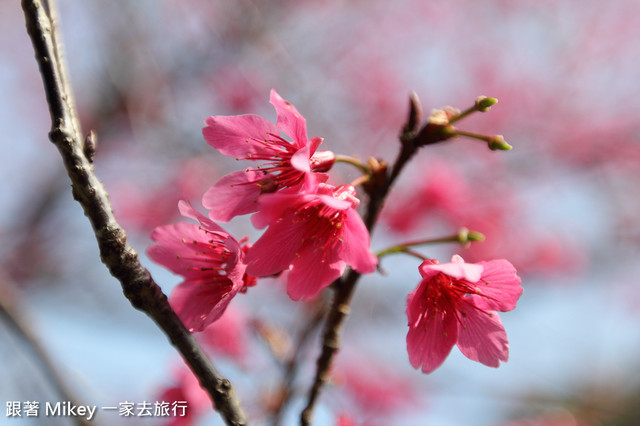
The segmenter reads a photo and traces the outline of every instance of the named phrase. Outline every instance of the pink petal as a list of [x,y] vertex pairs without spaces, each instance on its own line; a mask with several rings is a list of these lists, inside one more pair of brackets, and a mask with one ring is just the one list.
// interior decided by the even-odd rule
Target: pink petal
[[329,251],[322,253],[316,252],[316,248],[311,244],[307,244],[295,254],[287,281],[287,293],[292,300],[307,300],[316,296],[321,290],[325,288],[342,275],[346,267],[345,262],[339,260],[334,251]]
[[205,120],[206,127],[203,128],[203,135],[206,141],[213,147],[221,152],[222,154],[236,158],[245,158],[250,154],[259,152],[264,148],[263,144],[259,142],[265,139],[269,133],[278,134],[278,127],[272,123],[259,116],[250,114],[252,115],[226,116],[214,116],[210,117]]
[[478,303],[478,307],[487,310],[496,310],[505,312],[514,309],[518,300],[524,290],[520,285],[521,281],[517,274],[515,269],[511,263],[503,258],[486,262],[480,262],[484,269],[481,280],[477,284],[478,294],[484,297]]
[[340,256],[347,264],[357,271],[364,274],[374,272],[378,263],[378,258],[370,251],[370,238],[369,233],[357,212],[352,209],[348,209],[345,213],[345,219],[343,222],[343,231]]
[[304,224],[295,226],[297,219],[294,214],[289,214],[271,225],[249,250],[245,258],[246,263],[248,264],[247,271],[248,274],[256,277],[269,276],[277,273],[289,268],[302,239],[306,231]]
[[[149,247],[146,252],[153,261],[166,267],[173,272],[182,276],[188,279],[197,279],[208,274],[202,272],[202,268],[210,269],[212,265],[211,259],[204,250],[192,241],[206,241],[212,238],[202,231],[198,225],[181,222],[172,225],[168,225],[155,228],[150,237],[158,243]],[[220,232],[219,236],[222,240],[228,238],[228,234]]]
[[342,210],[346,211],[350,209],[352,205],[349,201],[342,199],[337,198],[332,195],[317,195],[315,196],[321,200],[325,205],[333,209],[338,210]]
[[185,253],[187,249],[180,243],[181,239],[188,235],[199,236],[199,232],[196,225],[184,223],[176,223],[178,224],[156,227],[152,232],[151,239],[159,244],[148,246],[147,254],[153,261],[166,267],[176,274],[181,274],[188,269],[182,260],[180,260],[180,254]]
[[508,360],[509,350],[508,339],[500,318],[497,312],[486,312],[481,310],[474,306],[479,297],[477,296],[472,296],[471,300],[468,298],[460,304],[459,309],[463,316],[458,331],[458,338],[457,345],[460,350],[466,357],[470,359],[491,367],[498,367],[501,361],[505,362]]
[[277,221],[289,211],[295,209],[299,206],[313,200],[316,196],[313,194],[298,193],[299,188],[286,188],[275,193],[265,194],[260,197],[258,201],[258,213],[252,216],[252,223],[256,228],[261,229],[269,224]]
[[336,187],[332,185],[323,183],[317,185],[317,193],[318,195],[322,195],[330,197],[334,197],[334,194],[336,190]]
[[[308,142],[307,147],[309,145],[311,157],[315,154],[318,147],[323,142],[323,138],[317,137],[312,137]],[[335,159],[335,154],[329,151],[323,151],[323,153],[317,158],[321,158],[325,161],[330,161],[332,165]]]
[[[271,222],[267,216],[259,211],[258,212],[251,216],[251,222],[256,229],[262,229],[269,225]],[[262,196],[265,197],[265,195]]]
[[429,282],[423,279],[414,291],[407,296],[407,306],[406,311],[410,327],[417,327],[423,316],[423,315],[427,308],[427,299],[425,296],[425,292]]
[[247,356],[250,355],[249,341],[252,331],[250,324],[250,320],[244,312],[240,310],[234,305],[230,305],[225,311],[223,315],[216,321],[204,329],[202,333],[196,335],[198,341],[218,355],[224,355],[231,359],[243,364]]
[[308,145],[301,148],[296,152],[292,156],[290,161],[292,166],[299,171],[306,173],[311,173],[310,159],[311,155],[309,146]]
[[318,188],[321,184],[325,184],[329,177],[328,174],[316,172],[317,173],[305,173],[303,182],[298,192],[310,194],[316,193]]
[[449,354],[457,339],[457,322],[455,317],[449,313],[451,309],[440,309],[436,312],[433,306],[426,306],[422,304],[425,282],[423,282],[414,293],[410,294],[408,298],[407,313],[409,321],[409,330],[406,338],[408,355],[411,365],[417,369],[421,367],[423,373],[431,373],[441,365]]
[[230,279],[222,278],[214,282],[184,282],[174,288],[169,299],[171,305],[185,325],[191,331],[201,331],[207,326],[219,318],[224,312],[232,298],[236,295],[241,286],[234,286]]
[[277,127],[294,140],[294,144],[297,148],[301,148],[307,144],[306,121],[297,110],[294,105],[284,99],[272,88],[270,95],[270,103],[275,107],[277,116]]
[[482,278],[483,266],[478,264],[465,263],[460,256],[454,255],[451,263],[439,264],[427,264],[423,263],[420,268],[421,273],[427,273],[427,270],[440,272],[457,279],[463,279],[473,283],[477,282]]
[[226,235],[226,231],[194,208],[190,202],[184,200],[180,200],[178,204],[178,208],[182,216],[191,218],[196,220],[208,231],[213,231],[222,233]]
[[237,171],[224,176],[213,186],[207,190],[203,196],[202,203],[205,208],[210,209],[209,215],[212,220],[220,222],[227,222],[236,216],[255,212],[257,209],[257,200],[261,193],[260,186],[254,182],[264,177],[262,173],[251,170],[246,171]]

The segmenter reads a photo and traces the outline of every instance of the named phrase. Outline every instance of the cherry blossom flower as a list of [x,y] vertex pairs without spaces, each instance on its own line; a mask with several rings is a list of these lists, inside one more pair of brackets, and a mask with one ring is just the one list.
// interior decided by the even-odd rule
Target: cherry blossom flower
[[[257,210],[256,200],[262,194],[269,193],[286,188],[302,188],[306,174],[319,174],[318,179],[322,181],[327,179],[321,172],[329,171],[335,159],[335,155],[329,151],[315,152],[323,139],[316,136],[308,140],[305,119],[292,104],[282,98],[273,88],[270,97],[270,103],[275,107],[277,115],[277,125],[259,116],[250,114],[235,116],[214,116],[206,119],[203,134],[206,141],[223,154],[240,159],[264,162],[259,166],[228,174],[222,178],[204,194],[202,202],[205,207],[210,210],[209,216],[215,221],[226,222],[238,215],[252,213]],[[289,136],[293,141],[289,141],[280,136],[280,132]]]
[[[191,371],[182,365],[174,370],[174,381],[173,385],[165,388],[158,397],[158,401],[168,404],[168,410],[171,415],[165,425],[168,426],[188,426],[196,424],[201,415],[213,404],[205,390],[202,389],[198,380]],[[172,409],[175,405],[177,409],[175,414]]]
[[337,187],[320,183],[317,188],[317,193],[300,193],[282,192],[275,194],[266,195],[259,200],[259,212],[252,217],[253,224],[260,228],[270,226],[247,253],[248,273],[254,276],[269,276],[289,269],[287,280],[287,293],[294,300],[305,300],[314,297],[324,288],[343,274],[347,264],[362,274],[375,271],[378,259],[369,249],[370,240],[368,231],[355,209],[359,205],[354,186],[344,185]]
[[210,163],[199,157],[193,157],[175,163],[175,167],[164,169],[165,181],[159,181],[154,177],[153,183],[149,182],[142,185],[131,185],[131,177],[128,173],[123,175],[128,177],[119,181],[114,185],[110,193],[116,216],[127,225],[148,232],[160,224],[172,221],[176,217],[175,205],[182,199],[190,199],[194,198],[209,188],[211,181],[219,176]]
[[507,362],[509,350],[507,336],[497,311],[505,312],[514,309],[522,291],[519,278],[514,267],[505,259],[492,260],[475,264],[467,263],[458,255],[454,255],[450,263],[440,264],[436,261],[428,260],[422,263],[419,268],[422,280],[414,292],[408,295],[407,311],[409,327],[407,337],[407,348],[411,365],[417,369],[421,367],[424,373],[430,373],[442,364],[455,344],[466,357],[492,367],[499,367],[500,361]]
[[430,162],[421,164],[419,175],[414,178],[415,183],[409,189],[402,194],[391,194],[388,205],[383,212],[383,218],[389,225],[393,231],[406,234],[417,229],[437,223],[454,224],[461,227],[465,222],[469,208],[469,201],[474,193],[461,171],[454,166],[442,160],[431,160]]
[[391,424],[390,419],[393,415],[401,411],[404,413],[416,406],[418,402],[416,388],[408,378],[389,368],[387,364],[371,357],[370,353],[356,354],[345,354],[336,360],[336,363],[332,370],[331,380],[339,394],[335,402],[338,406],[338,412],[348,412],[348,418],[357,419],[367,425],[376,424]]
[[147,252],[151,259],[185,278],[172,292],[169,301],[189,331],[201,331],[222,315],[232,298],[239,292],[249,286],[255,285],[255,278],[247,275],[243,249],[238,241],[216,224],[193,208],[190,204],[180,201],[179,208],[181,215],[198,220],[199,225],[184,222],[158,227],[152,232],[151,238],[159,244],[150,246]]
[[222,316],[216,321],[205,328],[202,332],[197,334],[196,337],[201,344],[207,349],[219,356],[224,356],[241,364],[249,353],[249,342],[248,337],[251,333],[250,326],[250,318],[241,310],[234,305],[228,307]]
[[336,420],[336,426],[358,426],[358,423],[351,417],[347,414],[340,414]]

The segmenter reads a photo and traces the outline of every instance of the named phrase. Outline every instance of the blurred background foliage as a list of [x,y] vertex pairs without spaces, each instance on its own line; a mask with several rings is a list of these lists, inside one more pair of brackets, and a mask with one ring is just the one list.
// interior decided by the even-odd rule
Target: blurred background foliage
[[[98,133],[96,167],[130,240],[167,294],[180,279],[150,263],[144,255],[153,227],[177,221],[177,200],[186,199],[199,206],[201,194],[221,176],[237,168],[237,163],[216,153],[200,136],[206,116],[254,113],[276,120],[267,95],[273,87],[307,118],[309,135],[325,137],[323,148],[366,160],[370,155],[392,162],[400,145],[397,138],[406,116],[410,91],[416,91],[425,110],[450,105],[464,110],[481,94],[500,99],[490,112],[465,119],[458,127],[486,134],[503,134],[514,150],[494,153],[477,141],[460,139],[423,149],[393,191],[371,243],[375,251],[407,240],[450,235],[463,226],[486,234],[487,241],[465,248],[446,246],[424,249],[425,255],[445,261],[456,251],[469,261],[506,257],[518,268],[526,290],[516,310],[502,316],[511,342],[511,360],[497,371],[472,363],[455,353],[431,376],[411,370],[404,347],[406,295],[419,283],[416,259],[394,256],[381,260],[385,274],[366,277],[360,285],[333,378],[316,416],[318,424],[639,425],[639,319],[640,166],[640,46],[640,3],[634,0],[476,1],[192,0],[82,2],[58,0],[59,23],[83,129]],[[89,225],[72,199],[60,158],[46,138],[50,123],[40,79],[18,2],[1,2],[0,7],[0,126],[3,130],[0,197],[0,285],[3,303],[26,327],[71,393],[87,403],[107,406],[122,401],[155,400],[168,389],[186,389],[176,355],[150,321],[130,307],[100,261]],[[276,279],[265,281],[231,304],[235,323],[218,332],[218,342],[211,345],[216,365],[233,381],[256,424],[267,422],[277,403],[282,364],[313,312],[312,305],[289,302]],[[41,362],[6,316],[0,324],[1,400],[61,400]],[[317,350],[316,331],[300,355],[303,361],[292,407],[284,413],[284,424],[292,423],[304,398]],[[259,236],[245,217],[224,226],[238,238]],[[331,172],[331,183],[344,183],[358,177],[353,169],[338,163]],[[221,420],[203,408],[189,420],[215,423]],[[98,425],[121,420],[99,412]]]

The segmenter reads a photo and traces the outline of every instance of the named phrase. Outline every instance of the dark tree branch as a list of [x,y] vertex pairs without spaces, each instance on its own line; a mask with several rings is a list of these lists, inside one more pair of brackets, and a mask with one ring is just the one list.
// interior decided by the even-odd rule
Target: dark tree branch
[[[334,283],[335,295],[325,325],[321,354],[317,360],[316,374],[308,396],[307,404],[300,417],[300,425],[307,426],[311,424],[315,404],[325,383],[329,378],[332,361],[341,344],[340,339],[344,322],[349,314],[351,300],[361,274],[350,268],[345,275]],[[365,188],[369,196],[365,214],[363,219],[368,231],[372,232],[382,209],[384,201],[396,179],[417,150],[415,130],[419,123],[421,109],[416,94],[411,95],[409,116],[400,136],[401,150],[390,172],[385,163],[374,160],[369,162],[371,180]]]
[[94,230],[100,251],[101,259],[112,275],[120,281],[124,293],[133,306],[151,317],[165,333],[198,378],[202,387],[208,392],[226,423],[230,425],[247,425],[247,420],[230,382],[218,373],[195,340],[186,329],[169,304],[167,298],[148,272],[140,263],[134,249],[127,243],[125,232],[116,221],[105,189],[94,173],[93,165],[86,155],[83,136],[78,123],[77,114],[72,101],[72,92],[68,83],[59,41],[57,37],[52,3],[35,0],[22,0],[22,7],[25,14],[27,30],[32,41],[43,82],[52,122],[49,138],[59,150],[72,185],[73,196],[81,205]]

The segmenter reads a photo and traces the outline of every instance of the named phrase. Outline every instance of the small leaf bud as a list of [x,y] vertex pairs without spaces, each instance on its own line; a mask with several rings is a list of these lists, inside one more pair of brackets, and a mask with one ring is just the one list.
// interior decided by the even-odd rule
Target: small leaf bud
[[416,131],[422,119],[422,109],[419,98],[415,92],[410,93],[410,106],[408,120],[405,126],[405,131],[412,132]]

